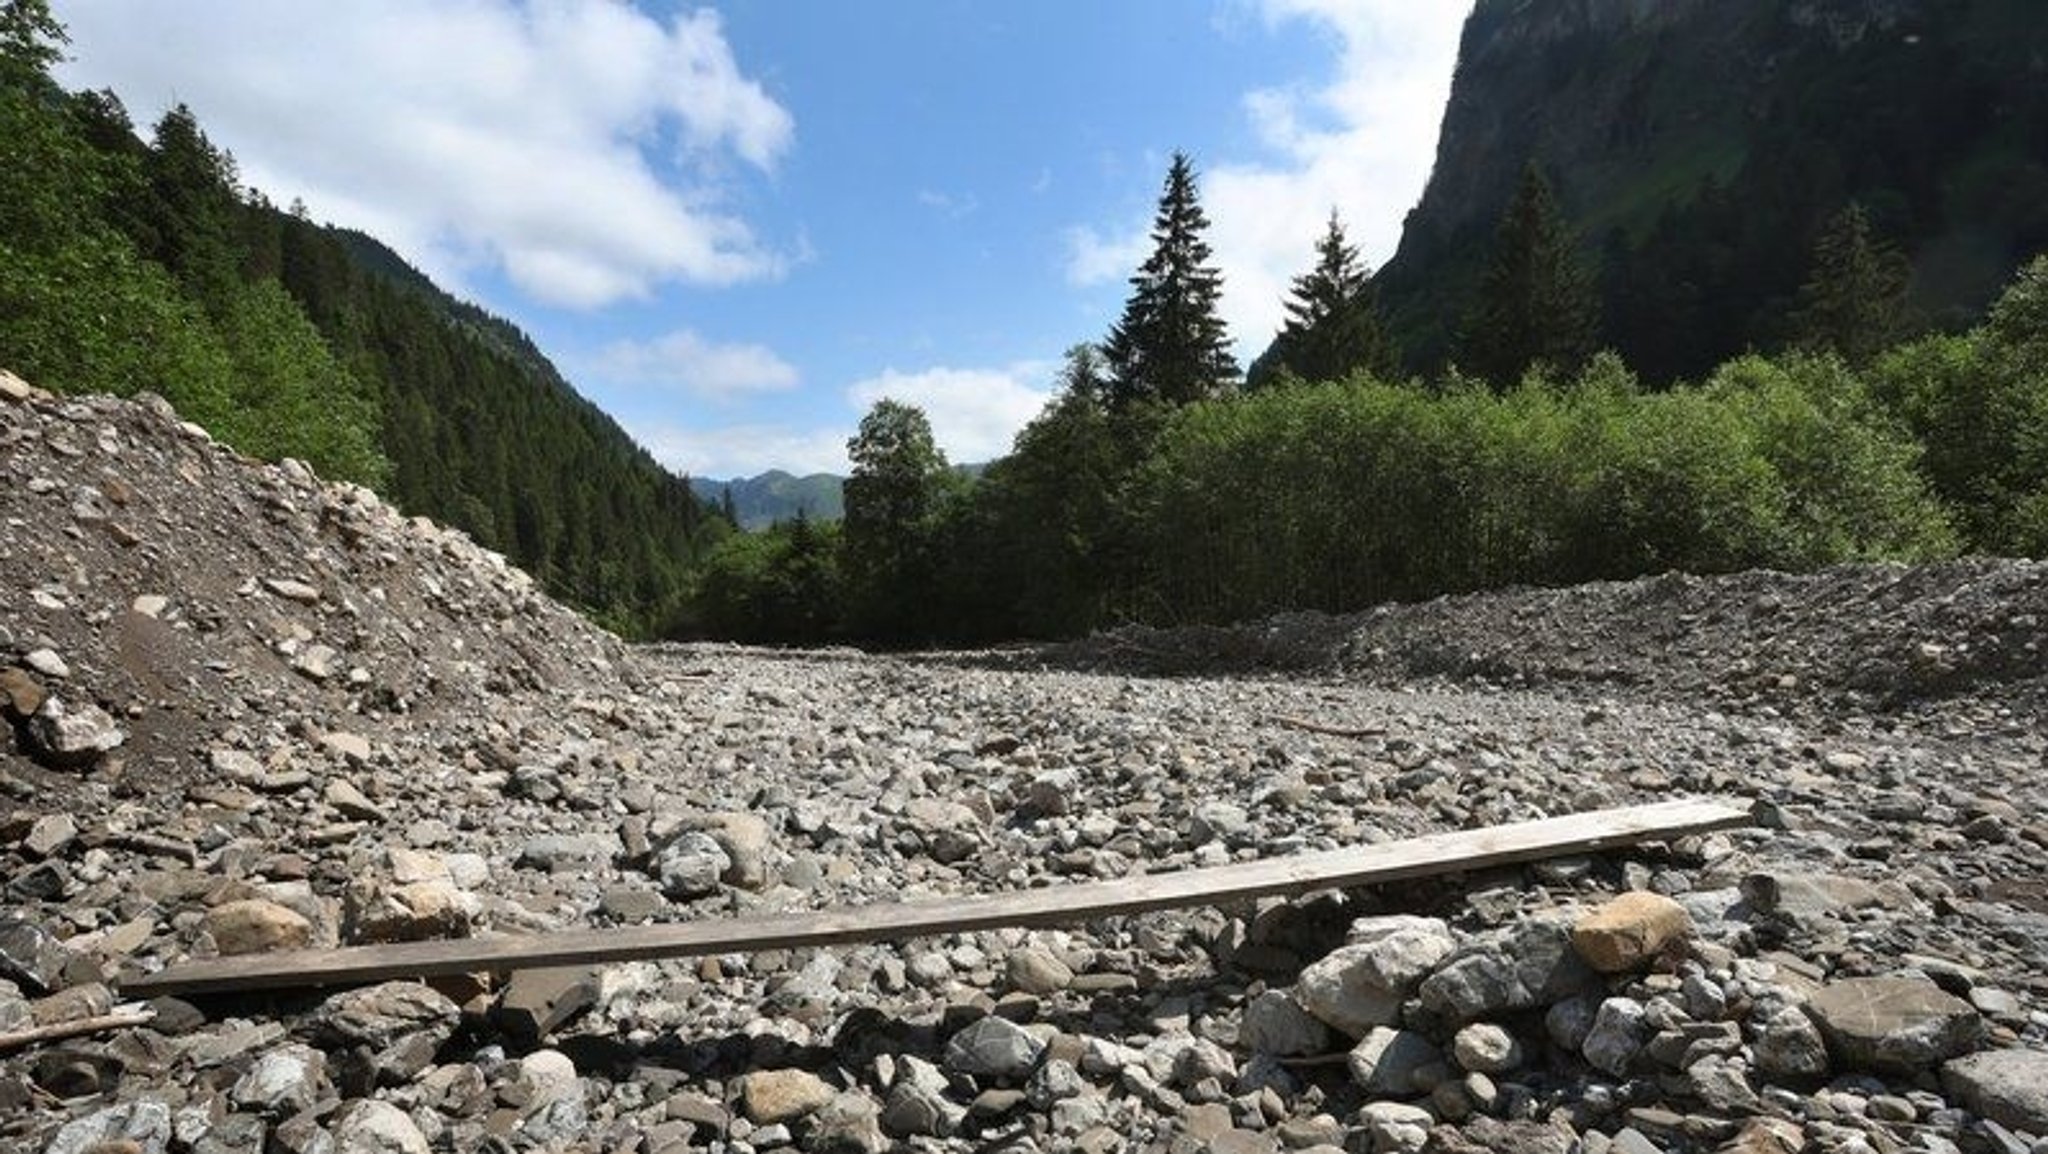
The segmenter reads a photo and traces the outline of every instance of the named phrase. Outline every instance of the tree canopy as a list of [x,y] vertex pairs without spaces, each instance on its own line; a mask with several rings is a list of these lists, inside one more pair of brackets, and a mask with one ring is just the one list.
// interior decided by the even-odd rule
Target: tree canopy
[[1399,362],[1382,326],[1370,271],[1346,237],[1339,216],[1333,211],[1316,249],[1316,266],[1293,279],[1291,296],[1285,304],[1287,319],[1269,350],[1254,363],[1247,375],[1247,387],[1258,388],[1286,376],[1312,381],[1343,380],[1363,371],[1385,379],[1396,375]]
[[1500,388],[1510,387],[1532,366],[1540,363],[1566,375],[1575,372],[1593,350],[1598,324],[1597,299],[1546,178],[1533,161],[1525,167],[1516,194],[1501,218],[1489,263],[1482,275],[1465,326],[1459,366]]
[[1220,314],[1221,276],[1204,235],[1210,224],[1199,203],[1193,164],[1185,154],[1174,153],[1151,231],[1154,250],[1131,278],[1132,292],[1103,349],[1111,371],[1108,399],[1112,409],[1125,409],[1148,401],[1180,406],[1216,394],[1237,380],[1239,373]]

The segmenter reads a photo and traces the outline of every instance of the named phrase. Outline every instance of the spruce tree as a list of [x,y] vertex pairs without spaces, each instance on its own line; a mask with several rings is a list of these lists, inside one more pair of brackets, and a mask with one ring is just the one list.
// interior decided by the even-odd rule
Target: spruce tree
[[1462,339],[1461,367],[1503,389],[1512,387],[1531,366],[1540,362],[1563,374],[1573,374],[1593,349],[1597,335],[1597,298],[1548,184],[1533,161],[1525,167],[1518,189],[1501,221],[1490,263],[1482,275]]
[[1901,335],[1908,270],[1906,260],[1874,233],[1868,216],[1860,205],[1852,202],[1830,219],[1816,242],[1810,275],[1800,291],[1794,317],[1795,343],[1807,348],[1835,351],[1851,364],[1862,365],[1897,341]]
[[1356,248],[1347,241],[1339,217],[1333,209],[1324,236],[1317,242],[1317,264],[1308,272],[1294,278],[1292,298],[1286,303],[1287,320],[1270,349],[1252,367],[1246,384],[1256,389],[1288,375],[1311,381],[1343,380],[1363,371],[1383,378],[1393,376],[1396,359],[1378,315],[1377,293]]
[[1198,202],[1193,167],[1186,154],[1174,154],[1151,233],[1155,249],[1131,279],[1133,293],[1103,348],[1111,370],[1109,397],[1112,409],[1123,410],[1145,401],[1179,406],[1211,396],[1228,387],[1239,375],[1218,310],[1222,279],[1203,234],[1209,223]]

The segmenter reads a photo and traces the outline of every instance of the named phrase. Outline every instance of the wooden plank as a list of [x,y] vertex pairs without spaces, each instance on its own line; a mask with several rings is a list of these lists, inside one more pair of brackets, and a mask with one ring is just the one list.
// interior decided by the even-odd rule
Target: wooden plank
[[636,927],[473,938],[251,955],[192,961],[122,982],[124,995],[140,996],[360,984],[390,979],[823,946],[990,929],[1067,924],[1169,908],[1221,904],[1249,898],[1379,884],[1597,850],[1748,824],[1748,809],[1719,799],[1688,799],[1455,832],[1296,856],[1110,880],[981,895]]

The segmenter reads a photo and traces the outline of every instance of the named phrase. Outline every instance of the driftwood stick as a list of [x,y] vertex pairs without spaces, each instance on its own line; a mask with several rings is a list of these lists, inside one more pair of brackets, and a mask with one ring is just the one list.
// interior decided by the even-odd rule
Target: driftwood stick
[[16,1032],[0,1034],[0,1054],[42,1043],[114,1030],[145,1025],[155,1019],[154,1011],[142,1011],[118,1013],[50,1024]]
[[1352,727],[1329,725],[1302,718],[1276,714],[1271,719],[1275,724],[1312,733],[1337,737],[1360,739],[1386,735],[1386,727],[1379,725],[1371,725]]

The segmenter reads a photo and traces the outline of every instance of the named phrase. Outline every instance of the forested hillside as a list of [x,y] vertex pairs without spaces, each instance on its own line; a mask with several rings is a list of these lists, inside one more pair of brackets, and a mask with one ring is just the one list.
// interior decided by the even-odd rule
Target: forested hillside
[[0,27],[0,364],[57,391],[158,392],[221,439],[254,456],[303,458],[327,476],[371,484],[408,511],[455,524],[532,572],[551,592],[631,634],[670,630],[685,613],[689,573],[726,524],[574,390],[516,328],[442,292],[374,239],[316,224],[301,211],[282,211],[239,181],[233,158],[209,142],[195,115],[181,106],[164,111],[144,141],[112,93],[66,93],[48,77],[63,35],[40,4],[9,2]]
[[722,480],[693,477],[690,483],[699,497],[722,510],[726,517],[742,529],[755,530],[802,517],[822,521],[838,521],[843,514],[842,477],[820,472],[799,477],[782,470],[770,470],[757,476]]
[[1908,263],[1902,326],[1912,329],[1967,327],[2024,261],[2048,245],[2048,23],[2037,0],[1580,0],[1554,3],[1481,0],[1467,24],[1431,179],[1377,283],[1389,324],[1411,372],[1470,362],[1465,348],[1477,335],[1468,304],[1523,168],[1533,164],[1551,186],[1601,308],[1593,347],[1613,347],[1652,384],[1700,378],[1728,356],[1785,343],[1810,253],[1832,220],[1853,202]]

